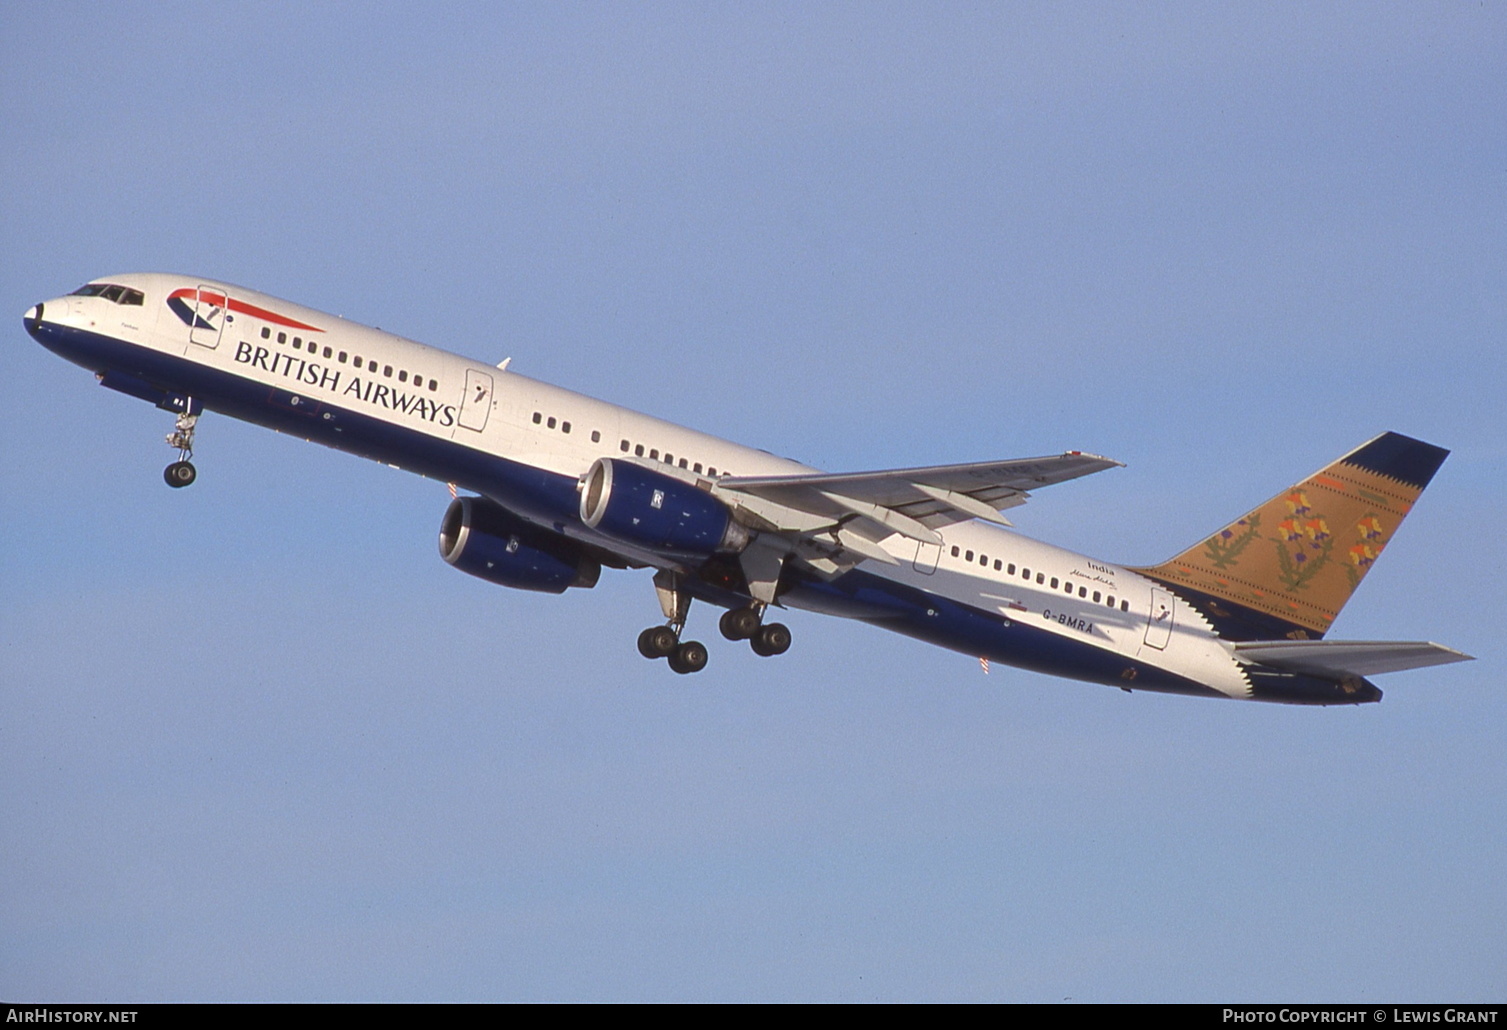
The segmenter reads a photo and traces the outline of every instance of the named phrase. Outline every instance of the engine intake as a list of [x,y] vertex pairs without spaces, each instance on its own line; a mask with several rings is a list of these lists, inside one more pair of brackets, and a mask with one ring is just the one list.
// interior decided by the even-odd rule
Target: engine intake
[[733,519],[728,508],[708,492],[681,480],[631,462],[601,457],[594,462],[584,478],[580,496],[580,517],[585,524],[603,534],[661,555],[683,558],[705,559],[716,553],[739,553],[749,544],[750,532]]
[[439,535],[440,557],[457,569],[496,584],[527,590],[559,594],[571,587],[593,588],[599,579],[601,566],[582,546],[565,537],[526,522],[495,503],[480,497],[462,497],[452,501],[445,513]]

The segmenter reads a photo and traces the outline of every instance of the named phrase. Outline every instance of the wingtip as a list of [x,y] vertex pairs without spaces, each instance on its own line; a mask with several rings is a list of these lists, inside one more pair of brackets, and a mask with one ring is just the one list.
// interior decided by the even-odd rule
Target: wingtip
[[1446,652],[1452,657],[1448,660],[1455,662],[1472,661],[1477,660],[1475,656],[1466,653],[1457,649],[1431,641],[1428,644],[1442,652]]
[[1063,457],[1067,457],[1080,458],[1103,463],[1108,467],[1127,467],[1125,463],[1100,455],[1089,452],[1077,450],[1073,450],[1064,452]]

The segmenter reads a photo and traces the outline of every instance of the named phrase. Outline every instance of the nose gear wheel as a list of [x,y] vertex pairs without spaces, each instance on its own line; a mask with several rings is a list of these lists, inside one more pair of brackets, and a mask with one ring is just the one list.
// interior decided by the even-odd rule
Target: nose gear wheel
[[166,435],[165,440],[168,445],[177,449],[179,453],[179,460],[172,463],[164,470],[164,480],[170,487],[181,488],[192,484],[196,478],[196,469],[190,460],[193,453],[193,442],[198,416],[191,413],[192,401],[190,400],[187,410],[177,416],[173,432]]

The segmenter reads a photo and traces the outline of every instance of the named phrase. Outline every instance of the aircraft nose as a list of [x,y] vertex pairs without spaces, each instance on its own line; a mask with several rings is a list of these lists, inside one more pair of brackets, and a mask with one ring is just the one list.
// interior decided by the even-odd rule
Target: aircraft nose
[[44,302],[33,305],[28,309],[23,317],[23,325],[28,334],[37,339],[42,339],[39,335],[42,331],[42,325],[46,306]]

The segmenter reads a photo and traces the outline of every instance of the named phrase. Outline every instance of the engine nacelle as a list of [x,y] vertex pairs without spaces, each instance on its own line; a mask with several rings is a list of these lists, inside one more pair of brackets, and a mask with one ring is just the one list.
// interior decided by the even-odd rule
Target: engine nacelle
[[709,493],[692,484],[633,463],[610,458],[598,458],[588,470],[581,489],[580,516],[583,522],[600,533],[656,554],[705,560],[715,553],[739,553],[749,544],[750,532],[732,518],[728,508]]
[[452,501],[445,513],[439,535],[439,552],[445,561],[460,570],[493,583],[514,588],[559,594],[570,587],[595,587],[602,566],[575,542],[518,518],[493,502],[477,497],[462,497]]

